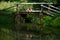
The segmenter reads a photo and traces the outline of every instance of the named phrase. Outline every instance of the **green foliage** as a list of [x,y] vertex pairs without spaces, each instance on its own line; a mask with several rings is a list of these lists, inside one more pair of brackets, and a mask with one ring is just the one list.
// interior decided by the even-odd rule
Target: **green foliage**
[[48,16],[44,16],[43,21],[44,26],[46,26],[50,24],[52,20],[52,17]]
[[50,3],[51,2],[56,4],[57,2],[57,0],[45,0],[42,2],[49,2]]
[[[60,28],[57,28],[60,27],[60,16],[50,17],[50,16],[46,16],[45,14],[43,18],[43,32],[44,34],[48,34],[54,36],[54,35],[60,35],[60,31],[59,30]],[[39,25],[40,24],[40,19],[37,14],[34,15],[34,14],[29,14],[27,16],[28,19],[31,20],[32,23],[29,24],[28,22],[27,24],[23,24],[24,25],[20,24],[20,26],[18,27],[19,30],[28,31],[28,32],[40,33],[40,25]],[[0,15],[0,30],[4,32],[4,34],[7,33],[7,34],[10,34],[9,30],[10,31],[10,26],[9,25],[11,25],[12,26],[13,21],[15,20],[12,17],[9,16],[2,16],[2,15]],[[19,2],[0,2],[0,10],[2,10],[5,9],[4,11],[6,12],[6,14],[12,14],[13,12],[16,12],[16,9],[15,8],[6,9],[6,8],[8,8],[15,5],[15,4]],[[1,35],[2,33],[0,32],[0,38],[1,38],[1,40],[13,40],[13,37],[9,35],[6,35],[6,36],[5,35],[2,37],[2,35]],[[39,2],[40,0],[16,0],[19,1],[20,4],[21,2]],[[43,0],[43,1],[41,0],[42,2],[53,2],[53,3],[57,3],[57,0]],[[22,10],[25,10],[25,8],[27,8],[25,5],[24,6],[22,5],[22,6],[19,6],[21,9],[18,9],[22,11]],[[33,5],[28,5],[29,8],[33,8]],[[11,0],[11,1],[14,1],[14,0]],[[35,6],[34,6],[34,9],[35,9]],[[8,30],[7,28],[9,28]],[[12,28],[11,28],[12,31]],[[6,0],[6,1],[8,1]],[[10,24],[8,25],[8,24]],[[6,28],[6,27],[8,27]],[[25,6],[25,7],[24,7]]]
[[13,21],[13,17],[9,17],[9,14],[8,16],[4,16],[0,15],[0,24],[11,24]]
[[8,2],[10,1],[6,2],[2,2],[4,1],[0,2],[0,10],[2,10],[8,8],[12,6],[14,6],[14,2]]
[[52,21],[51,25],[55,27],[59,27],[60,25],[60,16],[56,16],[56,18],[52,20]]

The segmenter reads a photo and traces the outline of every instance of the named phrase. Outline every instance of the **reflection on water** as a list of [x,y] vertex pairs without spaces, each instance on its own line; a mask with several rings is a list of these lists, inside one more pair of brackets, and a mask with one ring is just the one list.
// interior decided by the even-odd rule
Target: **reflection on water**
[[[40,35],[38,34],[36,34],[24,32],[20,33],[22,32],[11,31],[11,30],[5,28],[1,28],[0,33],[0,40],[40,40]],[[59,36],[56,37],[55,35],[51,36],[53,35],[43,35],[42,37],[44,38],[41,40],[60,40]],[[8,31],[7,32],[7,30],[8,30]]]
[[[14,29],[12,28],[15,28],[8,25],[0,25],[0,40],[40,40],[40,34],[36,33],[37,32],[33,33],[28,31],[29,32],[19,30],[17,31]],[[60,40],[60,36],[58,34],[57,36],[53,34],[43,34],[42,39],[43,40]],[[6,26],[6,27],[5,28],[5,26]]]

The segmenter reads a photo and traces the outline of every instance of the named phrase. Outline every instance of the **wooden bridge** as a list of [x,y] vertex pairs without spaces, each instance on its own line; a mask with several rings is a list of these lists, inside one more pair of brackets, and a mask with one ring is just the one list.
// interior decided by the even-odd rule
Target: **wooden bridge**
[[[43,32],[43,22],[42,24],[43,19],[43,15],[44,13],[51,16],[54,16],[52,13],[55,12],[59,14],[60,14],[60,12],[58,11],[57,11],[58,10],[60,10],[60,9],[59,9],[56,7],[50,6],[54,3],[18,3],[18,4],[14,6],[16,6],[16,10],[15,14],[13,14],[15,17],[15,26],[16,30],[16,34],[17,36],[19,32],[17,28],[20,24],[24,25],[19,21],[22,19],[19,19],[23,16],[20,15],[27,15],[28,13],[33,14],[37,14],[35,13],[39,14],[41,24],[40,22],[39,26],[40,24],[40,40],[42,40],[43,36],[42,38]],[[33,10],[32,8],[32,11],[26,11],[26,10],[24,11],[20,11],[19,9],[19,5],[31,5],[29,4],[35,5],[36,4],[40,5],[40,10]],[[30,36],[30,34],[27,34],[26,38],[27,36],[27,39],[29,35]],[[14,7],[13,5],[12,7],[6,8],[8,9]],[[51,7],[56,8],[55,9],[50,8]],[[46,10],[42,9],[44,8],[48,9]],[[17,37],[15,40],[19,40]],[[43,5],[48,5],[48,7],[46,6]],[[58,9],[56,10],[54,10],[56,9]],[[51,12],[49,12],[50,10]],[[53,11],[54,12],[52,12],[52,11]],[[1,15],[2,15],[2,14],[1,13]],[[35,25],[36,25],[36,24],[35,23]],[[31,36],[32,36],[33,35],[31,35]]]

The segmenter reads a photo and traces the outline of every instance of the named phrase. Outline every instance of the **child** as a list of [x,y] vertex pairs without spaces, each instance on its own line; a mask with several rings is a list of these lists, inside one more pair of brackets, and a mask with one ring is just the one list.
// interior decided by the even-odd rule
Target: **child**
[[27,12],[31,12],[34,11],[30,8],[27,8],[26,11]]

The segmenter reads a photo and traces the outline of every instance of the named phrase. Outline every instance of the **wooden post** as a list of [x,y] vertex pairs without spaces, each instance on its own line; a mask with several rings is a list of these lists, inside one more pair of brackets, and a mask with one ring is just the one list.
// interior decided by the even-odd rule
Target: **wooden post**
[[[43,38],[43,22],[42,24],[43,20],[43,8],[41,6],[40,18],[40,40],[44,39]],[[41,5],[42,5],[42,4],[41,3]]]
[[18,3],[16,6],[16,15],[15,13],[16,17],[15,19],[16,23],[16,24],[20,24],[20,19],[19,10]]
[[17,3],[16,8],[15,19],[15,31],[16,29],[15,36],[15,40],[19,40],[18,37],[19,31],[18,26],[19,28],[20,20],[19,9],[18,5]]

